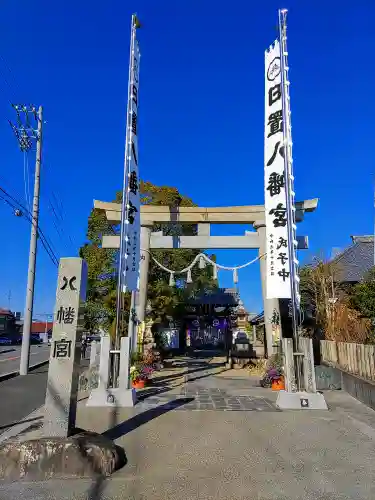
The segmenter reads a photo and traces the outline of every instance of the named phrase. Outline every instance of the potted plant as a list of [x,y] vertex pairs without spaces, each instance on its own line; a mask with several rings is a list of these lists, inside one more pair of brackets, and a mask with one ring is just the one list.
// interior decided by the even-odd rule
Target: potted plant
[[140,389],[144,388],[145,386],[145,381],[142,374],[141,370],[135,366],[132,366],[130,370],[130,380],[131,378],[133,388]]
[[142,361],[143,357],[141,353],[137,352],[132,352],[131,355],[131,363],[132,365],[136,365]]
[[282,363],[283,361],[281,354],[275,354],[268,360],[265,372],[263,377],[260,382],[261,386],[269,388],[272,388],[272,390],[284,390],[285,388]]
[[141,369],[141,376],[147,385],[151,380],[151,376],[154,371],[154,368],[150,365],[143,365]]
[[142,359],[142,362],[146,365],[152,366],[156,361],[156,356],[152,348],[147,348],[144,352]]
[[272,390],[276,391],[285,389],[284,378],[280,370],[276,368],[271,368],[268,372],[268,376],[271,382],[271,386]]

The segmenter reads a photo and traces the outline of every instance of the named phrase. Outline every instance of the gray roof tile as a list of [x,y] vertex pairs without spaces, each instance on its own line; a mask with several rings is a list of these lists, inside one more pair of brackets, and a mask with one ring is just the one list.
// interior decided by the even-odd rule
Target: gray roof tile
[[335,281],[340,282],[358,282],[362,280],[370,269],[374,266],[374,236],[351,236],[353,244],[333,259],[333,263],[338,266],[335,271]]

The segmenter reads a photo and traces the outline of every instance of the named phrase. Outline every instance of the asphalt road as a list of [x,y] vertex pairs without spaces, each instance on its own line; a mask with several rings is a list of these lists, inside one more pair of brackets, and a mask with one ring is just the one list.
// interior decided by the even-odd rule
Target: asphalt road
[[[44,404],[46,391],[48,372],[48,364],[46,364],[32,371],[27,376],[19,376],[0,382],[0,434],[26,417],[35,410]],[[0,366],[3,370],[2,364],[6,366],[6,372],[19,369],[19,364],[20,348],[18,347],[16,351],[0,354]],[[31,346],[30,365],[48,359],[50,349],[46,346]],[[86,356],[86,360],[82,362],[82,369],[89,364],[90,349],[88,349]],[[18,358],[12,361],[6,359],[11,357]],[[9,350],[8,346],[7,349],[1,347],[0,351]]]
[[[0,346],[0,375],[12,372],[19,370],[20,359],[21,353],[21,346],[17,345],[18,346]],[[40,362],[48,360],[50,352],[50,346],[43,344],[38,345],[32,345],[30,348],[30,367]]]
[[4,381],[0,382],[0,399],[1,403],[0,422],[0,433],[4,431],[25,417],[38,408],[43,405],[45,398],[48,370],[48,363],[24,376],[20,376]]

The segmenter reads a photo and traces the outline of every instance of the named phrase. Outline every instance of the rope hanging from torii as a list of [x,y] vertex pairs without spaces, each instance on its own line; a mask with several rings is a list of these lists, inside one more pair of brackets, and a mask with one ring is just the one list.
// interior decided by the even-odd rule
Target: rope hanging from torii
[[199,253],[194,259],[190,265],[183,269],[178,271],[172,270],[168,268],[162,264],[151,254],[150,255],[153,260],[161,269],[170,274],[169,285],[174,287],[175,283],[175,278],[173,277],[177,274],[182,274],[187,273],[186,283],[192,283],[192,277],[191,272],[194,266],[198,263],[200,269],[204,269],[206,265],[206,262],[213,266],[213,279],[217,279],[217,269],[233,271],[233,280],[234,284],[238,284],[238,270],[246,267],[254,263],[266,255],[266,254],[261,255],[250,261],[244,264],[237,266],[230,267],[218,264],[212,260],[204,253]]

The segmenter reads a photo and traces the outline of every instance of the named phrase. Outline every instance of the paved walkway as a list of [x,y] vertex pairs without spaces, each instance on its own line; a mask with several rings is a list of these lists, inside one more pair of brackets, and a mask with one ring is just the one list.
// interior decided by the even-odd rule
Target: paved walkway
[[133,409],[119,409],[115,413],[109,409],[86,408],[83,401],[79,404],[77,423],[79,427],[104,433],[124,448],[127,456],[127,465],[102,484],[102,488],[93,488],[91,497],[86,496],[94,484],[88,480],[52,481],[34,484],[21,483],[0,487],[0,498],[11,500],[22,497],[53,500],[70,499],[185,500],[367,500],[375,497],[375,413],[343,392],[327,392],[326,397],[331,411],[312,411],[280,412],[275,407],[276,394],[269,390],[257,387],[254,379],[225,376],[220,365],[213,363],[208,367],[199,360],[188,360],[189,374],[183,365],[160,377],[154,388],[144,391],[139,404]]

